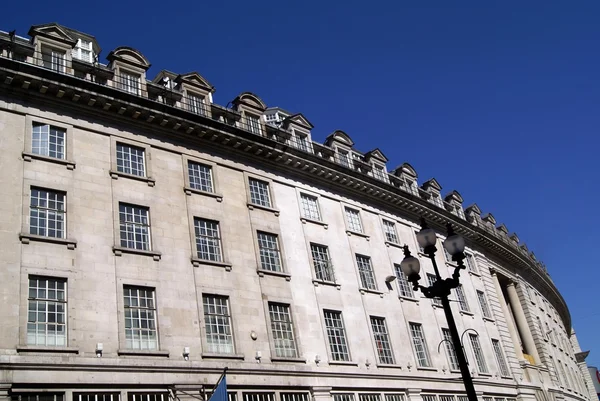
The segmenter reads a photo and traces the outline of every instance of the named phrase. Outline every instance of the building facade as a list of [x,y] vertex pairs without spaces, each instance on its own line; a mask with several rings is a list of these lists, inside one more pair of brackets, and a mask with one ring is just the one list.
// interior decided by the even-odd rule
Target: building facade
[[441,246],[447,221],[467,240],[466,267],[452,304],[479,397],[484,401],[533,400],[591,400],[596,396],[572,328],[568,308],[544,267],[514,233],[474,205],[465,208],[457,190],[442,197],[441,186],[434,178],[418,185],[417,172],[407,163],[389,171],[382,151],[359,152],[346,132],[334,131],[322,144],[311,139],[312,125],[304,115],[268,106],[257,96],[245,91],[225,107],[212,103],[213,86],[197,72],[181,74],[164,70],[151,80],[146,75],[151,63],[137,50],[122,46],[108,53],[107,64],[98,63],[99,45],[93,36],[55,24],[32,26],[27,38],[0,31],[0,180],[4,192],[0,205],[0,400],[55,401],[161,401],[205,398],[227,366],[230,401],[464,401],[466,397],[440,302],[415,293],[399,270],[404,243],[421,258],[423,280],[432,280],[433,266],[418,250],[415,234],[422,216],[441,234],[437,261],[446,276],[455,268]]

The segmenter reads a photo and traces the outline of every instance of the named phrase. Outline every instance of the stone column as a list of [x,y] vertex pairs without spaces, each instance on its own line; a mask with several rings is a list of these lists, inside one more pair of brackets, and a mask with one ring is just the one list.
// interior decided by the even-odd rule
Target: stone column
[[526,351],[532,355],[536,365],[541,365],[541,361],[527,321],[516,290],[514,281],[510,281],[507,287],[508,296],[517,326],[521,335]]
[[313,397],[313,401],[331,401],[332,399],[331,393],[332,387],[319,386],[315,386],[311,388],[311,392]]
[[499,298],[500,305],[506,321],[507,325],[515,351],[517,359],[520,361],[524,359],[517,331],[513,323],[513,320],[507,307],[499,281],[495,270],[490,269],[494,286]]
[[406,393],[407,391],[408,401],[422,401],[421,390],[420,388],[407,388]]
[[0,401],[10,401],[11,399],[9,392],[11,388],[11,384],[7,383],[0,383]]

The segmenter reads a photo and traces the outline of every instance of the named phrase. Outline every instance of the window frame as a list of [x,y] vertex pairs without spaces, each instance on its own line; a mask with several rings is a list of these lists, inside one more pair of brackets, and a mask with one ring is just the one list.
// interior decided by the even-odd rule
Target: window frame
[[485,293],[483,290],[478,290],[477,288],[476,292],[483,318],[487,319],[492,320],[494,319],[491,311],[490,306]]
[[[327,362],[331,365],[348,363],[352,363],[352,356],[350,348],[349,339],[346,328],[342,311],[328,308],[323,308],[322,313],[323,325],[325,337],[327,340],[327,349],[329,361]],[[339,332],[341,331],[342,337],[336,334],[336,338],[344,339],[339,343],[341,347],[345,347],[345,352],[334,352],[334,348],[330,336],[330,328]],[[336,314],[339,318],[339,322],[341,322],[341,326],[328,326],[326,313],[331,313]],[[342,355],[343,359],[335,359],[334,355],[338,354]]]
[[[68,58],[68,53],[65,49],[52,45],[54,44],[43,42],[45,43],[41,43],[40,51],[41,59],[41,65],[45,68],[58,73],[65,74],[71,69],[68,65],[71,61]],[[59,58],[63,62],[54,62],[55,54],[57,55],[59,54],[63,56]],[[56,65],[59,68],[55,68]]]
[[[117,352],[120,354],[125,354],[129,353],[136,354],[148,354],[161,353],[161,347],[159,324],[159,307],[156,286],[143,285],[127,283],[121,283],[120,288],[121,303],[123,312],[120,316],[122,327],[119,333],[120,339],[120,343],[124,347]],[[133,309],[154,311],[154,320],[156,343],[155,341],[156,348],[150,349],[128,347],[127,336],[126,310]],[[139,290],[152,291],[153,308],[137,308],[127,307],[125,303],[126,289],[127,288]],[[143,328],[138,329],[142,330]]]
[[[182,157],[182,164],[184,179],[184,187],[183,189],[185,194],[190,196],[193,194],[204,195],[210,197],[214,197],[218,202],[222,202],[223,196],[220,190],[219,179],[219,175],[217,172],[219,165],[216,163],[203,158],[189,156],[184,154]],[[212,187],[213,191],[209,192],[191,187],[189,168],[190,163],[192,163],[209,167],[211,171]]]
[[[93,41],[82,38],[77,38],[77,42],[71,53],[72,58],[82,62],[85,62],[90,64],[94,63],[95,59],[95,54],[93,48]],[[82,57],[83,51],[89,52],[89,60],[87,60]],[[85,48],[82,46],[83,42],[89,43],[89,48]]]
[[460,371],[460,367],[456,350],[452,341],[450,330],[447,328],[442,328],[442,338],[446,346],[446,355],[448,360],[449,366],[449,370],[453,372]]
[[264,130],[262,118],[262,114],[257,114],[250,112],[244,111],[243,119],[246,126],[245,130],[255,135],[263,136]]
[[479,335],[474,334],[469,332],[469,343],[471,347],[476,364],[478,373],[480,374],[489,375],[489,368],[485,359],[485,354],[482,347],[481,348],[481,343],[479,339]]
[[[312,269],[314,278],[313,282],[318,282],[318,283],[338,285],[336,281],[334,265],[333,266],[331,255],[328,247],[329,246],[314,242],[309,242],[309,249],[310,261],[312,265]],[[328,280],[322,277],[319,277],[319,274],[317,270],[317,264],[315,260],[315,249],[312,248],[323,248],[327,257],[326,261],[327,265],[324,270],[329,270],[327,274],[329,278],[332,278],[332,280]],[[323,258],[318,260],[324,260]]]
[[[262,228],[262,227],[253,229],[254,242],[257,264],[257,273],[261,278],[265,275],[271,275],[285,277],[287,281],[291,281],[291,274],[287,272],[285,260],[285,255],[281,238],[281,233],[278,231],[270,231]],[[280,270],[274,271],[263,268],[261,256],[261,249],[259,241],[259,233],[275,236],[277,243],[280,267]]]
[[[267,327],[271,352],[271,361],[292,361],[305,362],[305,359],[301,355],[300,344],[294,317],[294,312],[292,307],[292,303],[287,300],[274,299],[268,298],[265,303],[265,311],[267,318],[268,327]],[[287,308],[287,312],[289,317],[289,322],[287,322],[289,331],[293,337],[292,341],[294,347],[295,355],[293,356],[278,355],[277,340],[273,332],[274,328],[274,323],[271,312],[271,306],[279,306]]]
[[[199,296],[201,300],[202,310],[202,315],[203,323],[201,328],[202,330],[202,358],[222,356],[223,357],[234,357],[238,356],[236,353],[237,347],[235,335],[234,322],[232,316],[233,314],[230,301],[231,296],[222,294],[217,294],[213,292],[202,292]],[[209,336],[207,328],[207,314],[205,310],[205,297],[211,297],[218,299],[225,300],[226,306],[228,310],[228,314],[222,314],[214,313],[208,315],[213,316],[226,317],[230,333],[231,343],[231,348],[232,352],[229,353],[212,350],[210,350],[209,340]]]
[[[131,201],[126,199],[122,200],[114,197],[113,202],[114,217],[113,215],[114,235],[115,244],[113,246],[113,252],[115,256],[121,256],[125,253],[143,255],[152,257],[156,261],[160,261],[162,253],[156,250],[156,244],[153,237],[151,207],[145,204],[135,203],[135,201]],[[137,249],[125,247],[121,245],[121,221],[120,204],[142,208],[147,210],[148,225],[149,229],[148,234],[149,246],[148,250]]]
[[[195,259],[200,263],[212,264],[211,263],[221,264],[225,263],[223,248],[222,232],[220,222],[216,220],[197,216],[193,216],[195,243]],[[204,239],[207,244],[211,241],[216,241],[216,245],[211,245],[217,249],[219,254],[215,253],[218,260],[214,259],[206,258],[200,256],[201,252],[199,245],[199,238]],[[213,224],[216,228],[216,236],[198,234],[198,230],[202,228],[197,223],[202,222],[209,224]],[[209,245],[204,245],[208,248],[212,247]]]
[[[343,210],[343,216],[346,228],[346,233],[351,236],[352,234],[368,238],[370,237],[365,233],[365,226],[361,214],[361,209],[350,205],[342,204]],[[349,218],[349,212],[356,212],[357,219],[360,230],[358,231],[354,230]]]
[[[249,210],[259,209],[268,211],[273,212],[275,216],[279,216],[279,211],[277,208],[276,198],[274,192],[274,184],[273,180],[267,178],[244,172],[245,185],[247,198],[247,206]],[[254,203],[252,200],[252,195],[250,181],[252,180],[262,182],[267,184],[268,195],[270,203],[269,207],[261,204]]]
[[491,339],[492,346],[498,367],[499,371],[501,377],[510,377],[510,370],[505,356],[502,348],[502,344],[499,339]]
[[[41,238],[45,238],[50,241],[54,240],[63,241],[67,238],[68,211],[67,204],[67,193],[63,191],[31,185],[29,193],[29,217],[28,221],[29,231],[28,230],[29,235]],[[62,203],[63,207],[61,211],[61,208],[53,209],[48,206],[46,207],[32,205],[33,201],[33,192],[36,191],[46,193],[45,201],[47,205],[49,202]],[[54,229],[54,231],[59,231],[60,235],[49,236],[50,227],[49,229],[50,214],[54,214],[62,217],[62,230]],[[36,217],[36,220],[45,222],[44,227],[40,227],[46,231],[44,235],[32,232],[33,228],[32,222],[34,209],[38,211],[38,217]],[[53,201],[50,197],[52,195],[56,196],[56,200]],[[45,218],[40,218],[39,214],[46,214]],[[39,231],[40,226],[38,224],[37,229]],[[62,196],[62,200],[57,199]]]
[[[398,286],[399,296],[405,299],[416,300],[413,288],[401,269],[400,264],[394,263],[394,271],[396,278],[398,282]],[[411,295],[405,295],[403,289],[405,283],[406,287],[405,291]]]
[[387,244],[396,246],[400,246],[400,241],[398,233],[396,226],[396,222],[386,218],[382,218],[382,228],[384,235],[386,245]]
[[[27,313],[25,317],[26,323],[25,334],[25,344],[30,347],[51,348],[67,348],[69,343],[69,291],[68,278],[64,277],[52,276],[33,274],[28,274],[27,277],[26,307]],[[48,314],[51,313],[48,307],[51,303],[55,305],[55,313],[58,314],[56,306],[62,305],[63,311],[64,344],[48,344],[48,326],[53,324],[60,325],[58,322],[49,322]],[[42,323],[46,328],[44,337],[46,341],[44,344],[39,344],[37,340],[37,328],[35,334],[36,342],[30,342],[29,324],[34,324],[38,326]],[[43,290],[46,294],[46,298],[38,297],[36,291],[36,296],[32,297],[31,294],[32,289],[31,280],[35,280],[39,283],[40,280],[46,280],[46,285]],[[40,311],[36,306],[36,316],[35,321],[30,322],[31,309],[30,308],[32,302],[36,302],[36,305],[40,302],[44,303],[45,322],[38,321]],[[49,281],[56,281],[55,291],[59,290],[58,286],[59,282],[63,284],[63,299],[61,300],[58,296],[50,299],[49,292],[53,290],[49,286]],[[36,285],[37,289],[43,288]]]
[[461,313],[473,314],[470,308],[467,297],[464,290],[464,286],[460,283],[455,289],[455,293],[457,298],[459,309]]
[[[376,356],[378,361],[378,365],[396,365],[396,359],[394,353],[386,318],[381,316],[369,315],[369,324],[371,332],[371,337],[374,345]],[[375,331],[374,321],[378,321],[378,330],[384,330],[379,332]],[[381,342],[381,348],[378,346]],[[381,355],[387,353],[390,355]],[[378,343],[378,337],[380,338]]]
[[[355,253],[355,258],[354,258],[359,280],[359,290],[363,291],[374,292],[379,293],[378,288],[377,281],[371,257],[363,254]],[[368,269],[366,270],[363,268],[366,266],[363,266],[366,260]],[[371,276],[363,276],[363,273],[369,275]],[[372,283],[372,287],[370,286]]]
[[[134,70],[120,67],[114,75],[119,78],[116,82],[116,87],[123,92],[138,96],[142,96],[142,79],[144,78],[144,74],[142,74]],[[137,83],[137,87],[130,85],[129,80],[131,78],[136,78],[135,80]],[[129,90],[129,88],[136,89],[135,90]],[[127,77],[127,80],[124,78]]]
[[[302,191],[299,192],[299,197],[300,215],[302,220],[321,223],[323,222],[323,217],[319,203],[319,197],[315,195]],[[308,199],[314,201],[314,208],[316,212],[316,218],[312,215],[308,217],[305,213],[306,211],[304,199]],[[310,210],[312,205],[307,205]]]
[[[426,273],[426,277],[428,282],[428,286],[432,286],[437,280],[437,276],[434,274],[430,273]],[[432,298],[431,297],[432,304],[433,306],[438,307],[443,307],[441,299],[442,298],[436,297]]]
[[[134,180],[146,182],[148,186],[153,187],[155,186],[155,180],[152,176],[152,166],[151,159],[152,161],[151,146],[148,144],[119,137],[111,136],[111,168],[109,172],[111,178],[117,180],[121,177],[132,179]],[[140,176],[124,172],[118,171],[117,153],[117,145],[119,144],[134,147],[144,150],[144,160],[145,176]]]
[[[417,369],[423,369],[432,368],[432,362],[430,354],[428,348],[427,342],[423,328],[423,325],[420,323],[409,321],[408,324],[409,335],[411,340],[411,344],[416,363],[417,363]],[[419,352],[417,349],[417,345],[415,342],[415,332],[412,327],[419,329],[419,333],[421,344],[423,348],[422,351],[425,357],[425,364],[421,363],[421,358],[418,356]]]
[[[24,140],[24,150],[22,153],[23,160],[30,162],[34,159],[53,163],[66,166],[67,170],[75,170],[76,164],[73,158],[73,141],[74,129],[72,125],[67,124],[57,121],[33,115],[26,115],[26,128]],[[33,128],[34,124],[47,125],[59,128],[65,131],[64,150],[64,158],[57,158],[33,153]]]

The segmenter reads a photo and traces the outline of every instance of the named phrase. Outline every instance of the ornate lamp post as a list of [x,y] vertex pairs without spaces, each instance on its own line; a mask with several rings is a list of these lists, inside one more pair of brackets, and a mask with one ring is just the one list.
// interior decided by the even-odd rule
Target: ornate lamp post
[[442,279],[435,258],[437,237],[435,231],[427,226],[425,220],[421,219],[422,230],[416,235],[419,245],[424,249],[424,253],[431,259],[437,280],[433,285],[426,287],[418,284],[420,278],[420,264],[418,259],[412,256],[406,244],[404,248],[405,259],[401,262],[401,270],[412,284],[415,291],[419,290],[428,298],[440,297],[447,321],[452,341],[457,357],[464,384],[469,401],[477,401],[474,385],[450,305],[449,298],[451,290],[459,286],[459,280],[460,270],[465,268],[463,261],[465,257],[464,252],[465,243],[463,238],[455,233],[448,222],[447,226],[448,234],[443,246],[457,264],[451,278]]

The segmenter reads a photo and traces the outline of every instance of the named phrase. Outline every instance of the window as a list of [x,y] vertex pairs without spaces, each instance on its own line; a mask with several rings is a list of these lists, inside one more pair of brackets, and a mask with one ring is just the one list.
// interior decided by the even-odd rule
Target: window
[[128,286],[124,286],[125,335],[127,349],[144,350],[154,350],[158,349],[158,342],[156,320],[155,290],[152,288]]
[[345,167],[350,168],[350,163],[349,159],[348,152],[342,150],[338,148],[338,152],[337,159],[339,163],[340,164]]
[[446,249],[446,248],[442,246],[444,253],[444,255],[446,262],[451,263],[453,263],[452,256]]
[[462,206],[458,205],[456,205],[455,210],[457,212],[455,212],[458,217],[462,219],[465,219],[465,215]]
[[120,89],[133,94],[138,95],[140,94],[140,75],[135,74],[127,72],[121,71],[120,73],[120,77],[116,78],[120,81],[119,89]]
[[385,320],[384,318],[371,316],[370,319],[372,330],[380,364],[394,364],[394,357],[392,352],[388,334]]
[[265,392],[261,392],[257,393],[243,393],[243,401],[275,401],[275,393]]
[[331,357],[333,361],[350,361],[350,355],[348,347],[344,325],[342,318],[342,313],[338,311],[324,310],[324,317],[327,336],[330,348]]
[[409,298],[414,298],[414,294],[413,289],[411,285],[402,271],[399,264],[394,264],[395,271],[398,282],[399,291],[401,296]]
[[437,396],[432,394],[423,394],[422,397],[423,401],[437,401]]
[[218,262],[222,262],[221,238],[220,235],[219,223],[215,221],[197,218],[194,218],[195,234],[196,241],[197,257],[200,259]]
[[456,288],[456,292],[460,310],[463,311],[469,312],[470,311],[469,307],[464,291],[462,284],[461,284]]
[[501,376],[506,377],[510,375],[507,364],[502,351],[500,341],[495,339],[492,339],[492,343],[497,363],[498,363],[499,368]]
[[383,225],[386,241],[391,243],[398,244],[399,242],[398,237],[396,232],[395,223],[392,222],[387,220],[383,220]]
[[301,197],[302,217],[308,219],[317,221],[321,221],[320,211],[319,210],[317,197],[301,193]]
[[231,325],[231,316],[228,301],[228,297],[216,295],[211,295],[203,294],[203,304],[205,327],[206,335],[207,351],[212,353],[227,354],[234,354],[234,346]]
[[308,393],[280,393],[281,401],[309,401],[311,398]]
[[450,329],[442,328],[443,339],[445,344],[447,354],[451,371],[455,371],[460,369],[456,352],[453,343],[451,336]]
[[120,392],[73,392],[73,401],[120,401]]
[[346,207],[345,210],[346,217],[348,226],[348,230],[359,233],[363,233],[362,223],[360,217],[359,211],[357,210]]
[[213,184],[212,169],[210,166],[198,163],[192,161],[188,161],[188,171],[190,187],[197,190],[212,193],[214,190]]
[[145,162],[145,150],[139,147],[118,143],[117,144],[117,171],[123,173],[142,177],[146,177]]
[[454,401],[455,399],[454,395],[439,395],[439,401]]
[[258,232],[258,241],[261,265],[261,269],[271,271],[278,272],[282,272],[281,257],[277,235],[264,232]]
[[275,353],[277,357],[281,357],[294,358],[298,356],[294,334],[292,319],[290,311],[290,306],[286,304],[274,303],[269,303],[269,313],[271,324],[271,329],[274,343]]
[[261,135],[262,133],[260,122],[260,118],[257,116],[247,114],[246,117],[247,125],[247,129],[252,133],[257,135]]
[[481,348],[478,336],[474,334],[469,334],[470,341],[473,352],[475,357],[479,372],[483,373],[487,373],[488,371],[483,352]]
[[169,392],[128,392],[127,395],[128,401],[169,401]]
[[332,394],[333,398],[333,401],[354,401],[355,399],[354,394],[352,393],[346,393],[342,394]]
[[484,292],[479,290],[477,290],[477,295],[481,310],[484,317],[487,318],[491,319],[492,317]]
[[424,335],[421,324],[413,323],[409,323],[410,327],[410,331],[413,345],[414,351],[416,355],[417,363],[419,367],[430,367],[431,364],[427,347]]
[[54,238],[65,238],[66,210],[65,193],[46,189],[32,187],[30,199],[30,234]]
[[66,131],[64,128],[60,128],[47,124],[33,123],[32,132],[32,153],[43,156],[45,156],[65,160],[65,143]]
[[430,199],[433,204],[439,207],[443,207],[443,203],[439,194],[437,193],[432,193],[434,192],[430,193],[431,198]]
[[150,231],[149,212],[148,208],[129,204],[119,203],[120,238],[121,246],[126,248],[149,251],[150,249]]
[[78,39],[76,46],[72,50],[72,57],[86,62],[90,63],[94,62],[92,50],[92,44],[90,41],[83,39]]
[[304,134],[297,131],[294,131],[295,142],[295,146],[300,150],[301,150],[305,152],[309,152],[308,137],[308,136]]
[[329,282],[335,282],[335,278],[334,273],[333,266],[329,257],[328,247],[321,245],[311,243],[311,252],[314,266],[315,270],[315,275],[316,279]]
[[42,61],[44,67],[60,73],[65,73],[66,69],[66,55],[64,51],[54,49],[46,48],[42,48]]
[[374,178],[375,178],[382,181],[387,181],[385,174],[385,170],[384,167],[378,165],[374,165],[373,168],[373,174]]
[[[427,273],[427,277],[429,286],[432,286],[437,280],[436,276],[433,274]],[[433,305],[440,306],[442,306],[442,303],[440,298],[436,297],[431,299],[433,300],[432,301]]]
[[375,393],[373,394],[359,394],[359,401],[381,401],[380,394]]
[[11,401],[64,401],[64,393],[54,393],[50,392],[34,393],[20,393],[22,394],[11,392]]
[[385,394],[385,401],[405,401],[405,399],[404,394]]
[[57,346],[67,346],[67,325],[66,314],[67,300],[66,285],[67,283],[65,279],[29,276],[28,310],[27,333],[27,344],[32,345]]
[[421,246],[416,238],[418,238],[418,232],[415,232],[416,247],[418,248],[418,252],[421,254],[425,254],[425,249],[422,247]]
[[467,269],[469,272],[478,273],[478,271],[473,255],[469,254],[465,254],[465,262]]
[[370,257],[365,256],[361,255],[356,255],[356,259],[361,283],[361,288],[372,290],[377,290],[377,286],[376,284],[373,270]]
[[188,94],[188,100],[189,110],[193,113],[201,115],[206,115],[205,104],[205,98],[201,96],[192,94]]
[[269,187],[269,183],[264,181],[258,180],[253,178],[249,178],[250,200],[252,204],[271,208],[271,203]]

